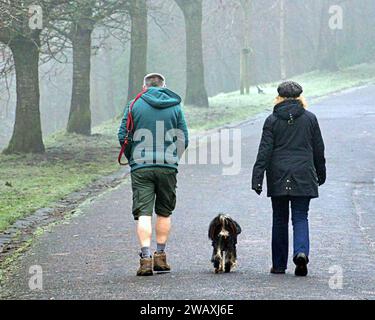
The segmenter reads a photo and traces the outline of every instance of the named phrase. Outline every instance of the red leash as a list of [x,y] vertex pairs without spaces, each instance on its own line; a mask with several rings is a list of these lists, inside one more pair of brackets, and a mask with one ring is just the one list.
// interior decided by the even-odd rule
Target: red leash
[[126,148],[128,145],[130,141],[129,140],[129,133],[132,133],[134,129],[134,123],[132,115],[132,110],[136,101],[141,98],[142,95],[147,92],[147,88],[145,88],[139,93],[137,95],[131,104],[130,103],[126,126],[126,134],[124,142],[121,148],[121,150],[118,156],[118,163],[121,165],[127,165],[127,163],[122,163],[121,161],[122,157],[125,152]]

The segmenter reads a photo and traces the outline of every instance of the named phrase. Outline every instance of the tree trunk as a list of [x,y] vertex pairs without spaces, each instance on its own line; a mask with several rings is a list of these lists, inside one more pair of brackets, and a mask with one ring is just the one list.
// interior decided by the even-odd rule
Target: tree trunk
[[112,118],[116,116],[115,99],[114,101],[115,93],[115,86],[114,79],[113,75],[114,75],[116,71],[114,70],[113,61],[112,51],[110,51],[105,54],[105,62],[107,66],[106,84],[107,94],[107,110],[109,110],[105,113],[106,119]]
[[132,3],[130,11],[131,21],[131,47],[129,71],[128,100],[132,100],[142,89],[144,76],[146,75],[147,69],[147,49],[148,35],[147,6],[145,0],[132,0]]
[[9,43],[12,52],[15,65],[17,98],[16,109],[16,115],[13,133],[12,137],[8,146],[3,153],[43,153],[45,149],[42,138],[40,111],[39,71],[39,31],[31,38],[25,38],[20,36],[16,38]]
[[241,50],[240,63],[240,94],[242,95],[246,94],[250,94],[250,56],[251,52],[250,45],[250,12],[251,8],[250,4],[250,0],[241,0],[241,5],[244,12],[244,24],[243,31],[244,29],[243,45],[243,49]]
[[84,20],[74,25],[72,34],[73,56],[73,76],[72,91],[71,104],[67,128],[67,132],[85,135],[91,135],[91,121],[90,98],[90,84],[91,62],[91,37],[93,28],[90,26],[86,26]]
[[249,60],[250,50],[246,48],[245,48],[241,50],[240,65],[240,94],[243,95],[246,93],[247,95],[250,94],[250,87],[249,66]]
[[202,1],[200,0],[189,1],[179,0],[177,3],[184,13],[186,32],[186,59],[187,65],[186,69],[187,77],[185,104],[201,107],[208,107],[208,97],[205,86],[204,73],[203,53],[202,34],[202,22],[203,18],[202,13]]
[[280,0],[280,51],[280,76],[282,80],[285,80],[287,76],[286,73],[286,68],[285,47],[285,2],[284,0]]

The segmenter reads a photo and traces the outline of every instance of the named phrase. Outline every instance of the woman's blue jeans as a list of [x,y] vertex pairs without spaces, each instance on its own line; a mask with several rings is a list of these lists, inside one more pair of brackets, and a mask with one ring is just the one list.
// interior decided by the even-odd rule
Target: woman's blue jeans
[[272,240],[272,255],[273,267],[278,270],[283,270],[287,269],[288,253],[288,249],[289,245],[288,240],[289,210],[289,204],[291,204],[293,231],[294,252],[293,257],[300,253],[303,253],[309,256],[309,237],[308,214],[310,201],[310,197],[294,197],[284,196],[282,197],[272,197],[273,217]]

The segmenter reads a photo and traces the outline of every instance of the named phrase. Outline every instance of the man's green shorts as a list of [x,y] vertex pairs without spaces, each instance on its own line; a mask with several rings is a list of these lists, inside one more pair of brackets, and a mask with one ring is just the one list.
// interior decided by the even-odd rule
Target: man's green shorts
[[150,167],[138,169],[131,173],[132,188],[133,194],[133,207],[132,211],[135,220],[138,220],[140,216],[152,216],[155,204],[155,214],[165,217],[169,217],[175,208],[176,204],[177,172],[175,168],[158,167]]

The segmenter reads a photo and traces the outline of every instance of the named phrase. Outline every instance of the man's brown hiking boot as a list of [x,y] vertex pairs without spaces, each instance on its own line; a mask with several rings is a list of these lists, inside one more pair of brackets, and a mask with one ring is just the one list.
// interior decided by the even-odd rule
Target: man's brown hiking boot
[[155,252],[154,255],[154,266],[153,270],[157,272],[170,272],[171,268],[170,267],[167,263],[166,255],[165,252],[160,252],[162,253]]
[[141,258],[140,261],[140,266],[137,272],[137,276],[152,276],[153,274],[153,268],[152,257],[148,258]]

